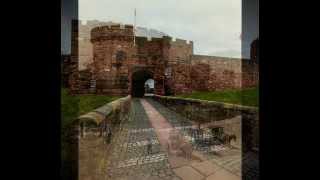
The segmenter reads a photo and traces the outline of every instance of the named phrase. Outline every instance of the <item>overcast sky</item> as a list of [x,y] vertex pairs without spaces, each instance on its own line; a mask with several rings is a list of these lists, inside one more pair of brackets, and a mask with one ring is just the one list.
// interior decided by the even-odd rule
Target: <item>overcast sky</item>
[[[192,40],[194,43],[194,53],[197,54],[222,56],[231,57],[241,57],[241,50],[248,50],[248,42],[250,42],[256,37],[256,33],[247,33],[242,36],[248,40],[242,43],[246,44],[247,48],[241,47],[241,41],[240,36],[242,28],[242,0],[115,0],[79,0],[79,5],[78,12],[80,20],[94,20],[119,22],[129,24],[133,24],[134,20],[134,8],[137,8],[137,25],[148,28],[156,29],[165,33],[175,38],[179,38],[187,40]],[[243,52],[243,56],[248,56],[249,52]],[[251,12],[251,16],[256,14]]]
[[194,50],[195,54],[205,54],[231,56],[239,57],[241,52],[241,42],[240,38],[241,28],[241,0],[116,0],[79,0],[79,19],[91,19],[120,22],[131,24],[134,22],[134,8],[137,8],[137,25],[144,27],[156,29],[170,35],[170,36],[194,41]]

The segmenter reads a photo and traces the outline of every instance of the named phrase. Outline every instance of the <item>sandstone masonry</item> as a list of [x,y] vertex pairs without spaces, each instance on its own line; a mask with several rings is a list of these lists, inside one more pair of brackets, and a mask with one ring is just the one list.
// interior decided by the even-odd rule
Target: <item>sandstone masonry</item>
[[[134,30],[132,25],[122,25],[109,22],[89,21],[85,26],[79,21],[73,21],[71,59],[72,68],[69,68],[70,73],[69,82],[70,89],[75,93],[91,93],[117,95],[135,94],[136,91],[141,91],[142,87],[147,79],[151,78],[155,80],[155,93],[161,95],[188,93],[194,90],[210,90],[236,89],[255,86],[258,84],[258,62],[253,60],[209,56],[197,55],[193,54],[193,41],[188,42],[181,39],[174,40],[170,37],[165,35],[161,38],[149,37],[134,37]],[[73,64],[77,63],[78,67]]]

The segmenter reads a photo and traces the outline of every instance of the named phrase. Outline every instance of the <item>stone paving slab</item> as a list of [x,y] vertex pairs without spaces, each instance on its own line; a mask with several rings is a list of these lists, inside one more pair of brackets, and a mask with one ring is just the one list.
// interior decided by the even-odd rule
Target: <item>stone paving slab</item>
[[172,129],[172,127],[170,123],[151,105],[146,100],[142,99],[141,102],[141,103],[143,106],[149,119],[152,126],[154,128],[160,143],[162,147],[166,148],[169,137],[169,133]]
[[[199,161],[190,160],[180,157],[177,155],[169,155],[168,159],[170,164],[177,176],[184,180],[193,179],[203,179],[219,171],[223,171],[215,175],[218,176],[222,175],[226,177],[232,177],[236,176],[230,172],[237,173],[237,169],[233,168],[234,171],[227,171],[217,164],[213,162],[209,161],[205,158],[202,158],[202,160],[207,160],[202,163],[200,158],[198,158]],[[161,145],[161,146],[166,147],[169,139],[169,132],[175,128],[179,127],[179,120],[180,119],[175,119],[175,127],[173,127],[167,119],[161,114],[149,102],[151,101],[141,100],[141,103],[145,109],[148,117],[153,128],[154,128]],[[230,158],[225,160],[223,165],[228,165],[230,166],[236,164],[235,167],[240,164],[234,160],[236,158]],[[187,134],[184,134],[185,137],[191,137]],[[240,157],[240,153],[237,153],[237,158]],[[163,131],[168,129],[170,131]],[[176,118],[179,116],[174,116]]]
[[[241,151],[236,149],[230,150],[220,156],[215,155],[211,152],[196,150],[192,151],[192,159],[187,159],[181,156],[171,156],[167,151],[166,147],[168,144],[169,132],[174,129],[179,130],[183,137],[192,142],[192,139],[188,133],[188,129],[192,128],[192,124],[184,121],[180,116],[154,101],[133,98],[130,117],[128,121],[124,122],[121,126],[122,127],[119,131],[115,131],[114,137],[111,142],[105,166],[107,177],[106,179],[119,180],[163,180],[186,180],[190,179],[195,180],[199,179],[230,180],[241,179],[241,167],[239,167],[241,160]],[[147,147],[149,137],[151,139],[152,147],[152,154],[148,154]],[[92,179],[96,179],[93,174]]]
[[182,166],[184,167],[174,169],[174,171],[178,176],[184,180],[200,180],[204,179],[204,176],[202,175],[194,169],[192,167],[186,166]]
[[184,166],[187,166],[191,164],[192,163],[200,162],[200,160],[198,159],[194,160],[193,158],[191,161],[186,159],[186,158],[174,155],[169,155],[168,159],[172,169],[177,168]]
[[223,169],[221,169],[219,170],[208,177],[207,176],[206,180],[241,180],[241,177],[239,176],[237,176]]
[[[202,161],[208,160],[212,160],[212,163],[215,163],[233,173],[241,177],[241,148],[229,148],[225,147],[224,150],[220,149],[219,153],[215,153],[216,148],[212,148],[200,147],[195,146],[193,153],[193,155],[197,155]],[[146,100],[158,110],[173,126],[177,127],[185,125],[186,126],[190,126],[190,121],[186,121],[184,117],[179,114],[165,107],[161,104],[151,99]],[[204,126],[210,126],[215,124],[228,123],[240,122],[241,118],[238,116],[233,118],[219,121],[219,122],[208,123],[204,123]],[[183,127],[181,132],[185,138],[190,140],[193,144],[193,139],[191,138],[191,134],[185,129]],[[240,137],[236,139],[241,139]]]
[[[217,154],[212,151],[214,149],[210,149],[200,148],[196,147],[193,152],[193,155],[196,155],[200,160],[205,161],[210,160],[212,164],[214,164],[224,169],[228,172],[240,177],[241,177],[241,149],[237,148],[225,148]],[[185,126],[192,127],[189,120],[186,122],[185,118],[173,111],[165,107],[159,103],[151,99],[146,100],[159,111],[168,121],[172,126],[177,127]],[[218,122],[215,124],[224,123],[231,123],[238,122],[241,117],[235,117],[235,118],[223,120]],[[186,128],[181,128],[181,132],[185,138],[190,140],[190,142],[194,142],[190,135]],[[207,125],[211,125],[216,123],[209,123]]]
[[193,163],[192,162],[191,166],[202,174],[205,174],[203,175],[208,176],[220,170],[221,168],[220,166],[216,165],[216,164],[209,161],[203,161],[205,162]]

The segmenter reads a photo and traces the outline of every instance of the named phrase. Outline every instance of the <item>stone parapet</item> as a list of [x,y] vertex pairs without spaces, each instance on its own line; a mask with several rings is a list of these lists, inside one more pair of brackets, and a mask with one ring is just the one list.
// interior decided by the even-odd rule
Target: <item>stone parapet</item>
[[109,103],[94,110],[86,114],[82,115],[78,118],[80,124],[81,123],[90,123],[92,122],[98,125],[105,120],[107,120],[111,122],[112,123],[113,123],[118,119],[110,119],[110,117],[111,117],[117,113],[120,112],[121,109],[127,107],[131,100],[131,96],[130,95],[126,96],[126,97],[118,99]]
[[189,120],[196,122],[200,124],[207,123],[222,121],[226,119],[231,119],[240,115],[241,119],[242,145],[242,150],[245,152],[259,149],[259,109],[256,107],[245,106],[220,102],[185,98],[165,96],[154,95],[152,98],[172,110],[180,114],[185,117]]

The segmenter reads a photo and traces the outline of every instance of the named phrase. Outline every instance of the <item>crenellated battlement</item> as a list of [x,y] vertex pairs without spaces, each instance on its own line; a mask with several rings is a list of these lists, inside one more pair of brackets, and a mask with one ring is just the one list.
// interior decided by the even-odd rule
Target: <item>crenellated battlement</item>
[[108,30],[132,30],[133,32],[133,27],[132,25],[124,24],[126,25],[118,24],[114,24],[112,25],[108,25],[98,26],[92,29],[91,31],[95,31]]
[[150,41],[154,42],[165,41],[172,45],[189,46],[193,47],[193,41],[189,41],[181,39],[173,39],[172,37],[168,36],[163,36],[162,38],[156,37],[146,37],[138,36],[136,37],[137,41],[145,42],[146,41],[150,42]]
[[144,43],[149,42],[149,43],[152,42],[161,42],[167,40],[164,38],[150,37],[142,37],[138,36],[137,38],[136,36],[136,41],[140,43]]
[[152,37],[151,40],[152,41],[156,42],[163,41],[163,38],[160,38]]
[[[128,37],[133,36],[134,26],[130,24],[125,24],[109,21],[107,22],[95,20],[81,21],[83,20],[75,20],[79,26],[80,30],[79,35],[84,38],[91,39],[92,42],[100,38],[100,40],[105,39],[105,40],[112,39],[119,37],[119,39],[133,39]],[[180,46],[193,47],[193,41],[186,40],[177,38],[173,38],[166,34],[161,32],[154,29],[145,28],[141,27],[137,27],[135,34],[137,39],[140,39],[141,41],[156,42],[162,41],[164,40],[170,44],[174,46]],[[120,38],[125,36],[126,38]]]
[[133,41],[133,35],[134,37],[133,30],[133,26],[131,25],[125,25],[115,24],[117,25],[104,26],[100,26],[96,27],[91,30],[91,42],[103,40],[113,40],[117,39],[118,40]]
[[193,61],[195,61],[203,59],[215,61],[221,60],[219,61],[238,61],[245,60],[240,58],[226,57],[219,56],[203,55],[193,54],[191,58],[192,58]]
[[136,37],[136,41],[143,42],[149,41],[148,40],[148,38],[146,37]]
[[186,44],[187,41],[182,39],[176,38],[175,40],[175,44],[176,43]]
[[78,20],[78,24],[81,26],[89,28],[93,28],[99,26],[105,26],[118,25],[122,25],[121,23],[110,21],[104,22],[106,21],[90,20],[86,21]]
[[171,39],[170,44],[175,45],[193,45],[193,41],[190,41],[182,39],[177,38],[175,39]]

